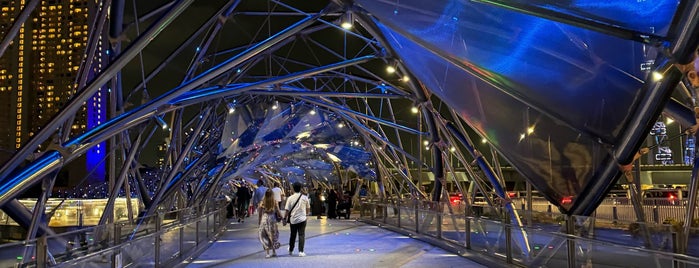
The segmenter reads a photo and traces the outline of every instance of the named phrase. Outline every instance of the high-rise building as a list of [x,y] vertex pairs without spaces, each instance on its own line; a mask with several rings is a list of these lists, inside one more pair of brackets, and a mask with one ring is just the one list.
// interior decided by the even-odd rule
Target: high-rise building
[[[86,62],[86,48],[99,1],[91,0],[41,0],[31,16],[21,27],[18,33],[4,54],[0,56],[0,125],[11,127],[0,127],[0,160],[4,161],[18,148],[24,144],[58,113],[78,90],[78,73],[90,62],[88,78],[101,69],[106,62],[106,35],[100,36],[96,52],[91,60]],[[73,135],[82,133],[87,129],[98,125],[106,119],[106,91],[103,87],[78,112],[70,129]],[[88,152],[85,157],[73,166],[79,166],[82,172],[73,168],[69,171],[74,178],[87,175],[88,181],[104,180],[104,157],[106,149],[104,144],[100,144]],[[5,37],[28,0],[0,0],[0,37]]]

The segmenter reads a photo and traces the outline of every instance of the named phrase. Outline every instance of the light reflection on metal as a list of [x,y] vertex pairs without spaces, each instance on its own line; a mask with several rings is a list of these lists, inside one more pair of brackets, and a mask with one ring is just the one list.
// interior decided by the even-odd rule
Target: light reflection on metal
[[[515,209],[511,199],[506,193],[500,182],[501,180],[496,174],[496,173],[483,157],[475,148],[468,138],[458,131],[452,123],[447,123],[446,127],[454,137],[458,139],[471,154],[482,171],[489,180],[495,192],[502,201],[504,207],[507,211],[510,221],[516,227],[523,227],[521,220],[516,209]],[[524,255],[529,257],[530,247],[528,237],[524,229],[520,228],[516,233],[516,242]]]
[[0,179],[6,178],[23,161],[42,143],[52,135],[54,130],[62,124],[64,120],[75,115],[85,102],[91,97],[106,83],[119,72],[132,59],[163,30],[193,2],[193,0],[180,0],[174,4],[173,8],[166,14],[156,22],[128,47],[130,48],[124,52],[89,84],[79,90],[77,95],[73,96],[68,104],[26,144],[8,161],[4,164],[0,170]]

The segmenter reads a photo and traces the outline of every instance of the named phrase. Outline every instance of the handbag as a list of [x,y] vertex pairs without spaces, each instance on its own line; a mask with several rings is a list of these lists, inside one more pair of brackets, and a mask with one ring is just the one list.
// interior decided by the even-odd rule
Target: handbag
[[300,194],[295,203],[290,210],[286,213],[284,223],[283,221],[283,225],[290,224],[290,219],[291,213],[296,206],[300,200],[302,196],[301,194]]

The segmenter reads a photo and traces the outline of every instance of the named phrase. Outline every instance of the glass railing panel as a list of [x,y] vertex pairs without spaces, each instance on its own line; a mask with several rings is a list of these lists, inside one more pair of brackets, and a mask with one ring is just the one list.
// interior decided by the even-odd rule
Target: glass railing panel
[[58,267],[85,268],[107,268],[112,267],[113,257],[113,250],[108,250],[90,254],[71,261],[61,263]]
[[[472,228],[471,237],[472,249],[485,253],[494,254],[499,251],[499,248],[504,248],[504,229],[502,225],[491,220],[478,218],[474,218],[471,227]],[[503,242],[501,246],[501,242]]]
[[207,235],[208,230],[207,229],[206,218],[202,218],[199,222],[199,225],[197,230],[198,234],[198,243],[204,243],[208,242]]
[[466,220],[464,215],[445,215],[442,219],[442,238],[453,243],[461,245],[465,245],[465,238]]
[[183,228],[183,232],[182,243],[183,247],[182,252],[184,253],[189,252],[189,251],[194,249],[197,245],[196,230],[196,222],[192,222],[188,224],[186,224]]
[[413,208],[409,207],[401,207],[400,210],[400,221],[401,227],[410,230],[414,231],[416,226],[415,223],[415,211]]
[[439,213],[430,210],[418,209],[419,217],[420,221],[419,221],[418,225],[420,229],[420,233],[428,235],[434,237],[438,237],[438,227],[441,222]]
[[35,245],[33,241],[29,242],[31,243],[17,242],[0,246],[0,250],[2,258],[0,258],[0,267],[16,267],[17,264],[22,263],[30,263],[34,261],[35,255]]
[[180,235],[179,228],[170,228],[163,231],[160,237],[161,240],[160,245],[160,260],[161,264],[167,263],[171,259],[177,258],[179,253],[180,253],[179,249],[180,243]]
[[400,208],[393,204],[389,204],[387,207],[387,212],[386,223],[393,226],[398,226],[399,209]]
[[145,267],[146,265],[154,266],[155,262],[155,242],[156,236],[152,235],[148,235],[129,242],[124,243],[120,247],[122,261],[125,266],[128,264],[138,264]]

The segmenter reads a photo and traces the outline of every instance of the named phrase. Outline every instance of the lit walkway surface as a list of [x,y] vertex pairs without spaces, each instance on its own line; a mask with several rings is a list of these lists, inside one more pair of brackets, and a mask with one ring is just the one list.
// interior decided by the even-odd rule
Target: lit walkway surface
[[295,250],[293,256],[289,256],[287,252],[289,233],[289,226],[280,226],[280,240],[282,247],[277,251],[278,257],[267,259],[257,236],[257,221],[256,216],[243,223],[230,222],[227,231],[223,235],[195,260],[189,261],[187,267],[335,267],[493,267],[493,263],[481,264],[418,240],[376,226],[370,225],[354,220],[334,220],[309,218],[306,233],[305,257],[298,257],[298,249]]

